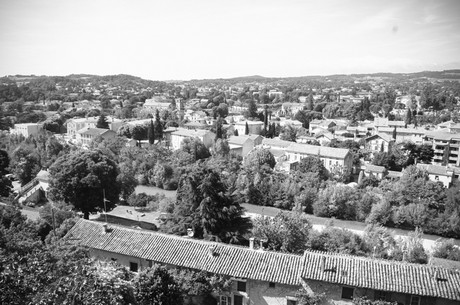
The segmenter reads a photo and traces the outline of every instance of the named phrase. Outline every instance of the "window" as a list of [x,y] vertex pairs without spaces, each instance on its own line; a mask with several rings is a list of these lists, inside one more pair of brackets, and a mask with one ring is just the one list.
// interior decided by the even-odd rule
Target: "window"
[[297,305],[297,301],[293,300],[287,300],[287,305]]
[[412,295],[411,298],[410,305],[420,305],[420,297],[418,296]]
[[243,305],[243,297],[238,295],[234,295],[234,303],[232,304],[237,305]]
[[244,292],[246,292],[246,282],[244,281],[237,281],[237,291]]
[[354,288],[348,287],[342,287],[342,293],[341,298],[344,299],[353,299],[354,292]]
[[374,293],[374,300],[378,300],[389,301],[390,294],[388,292],[384,291],[380,291],[376,290]]
[[111,261],[116,262],[118,260],[115,258],[111,258]]
[[225,296],[220,296],[220,301],[219,305],[231,305],[231,297]]
[[269,282],[269,287],[271,288],[275,288],[275,283],[273,282]]
[[130,262],[130,271],[134,272],[138,272],[138,264],[134,262]]

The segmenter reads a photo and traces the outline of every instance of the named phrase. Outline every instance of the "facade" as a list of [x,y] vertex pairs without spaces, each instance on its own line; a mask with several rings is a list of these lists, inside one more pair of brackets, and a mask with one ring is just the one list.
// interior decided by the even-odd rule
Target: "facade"
[[249,135],[260,135],[261,131],[263,127],[264,123],[260,121],[240,121],[235,124],[235,129],[238,130],[238,135],[245,135],[246,126],[246,122],[247,123],[249,131]]
[[191,130],[179,128],[176,130],[171,132],[170,141],[171,147],[174,151],[180,148],[183,140],[186,138],[191,138],[189,139],[197,138],[202,141],[207,148],[211,147],[215,138],[215,134],[213,132],[206,130]]
[[[396,128],[396,143],[398,143],[408,141],[412,142],[419,145],[423,143],[426,132],[427,131],[423,129],[411,128]],[[393,137],[393,135],[395,128],[393,127],[380,127],[379,130],[379,134],[385,134],[391,137]]]
[[460,146],[460,133],[452,133],[441,131],[434,131],[432,132],[427,132],[426,137],[427,141],[431,142],[434,151],[434,155],[432,163],[436,165],[460,166],[459,150]]
[[[77,118],[71,119],[66,123],[67,129],[67,135],[75,138],[77,136],[77,132],[83,129],[96,128],[97,122],[100,117],[95,117],[81,118]],[[111,117],[107,116],[107,121],[109,125],[109,129],[115,131],[115,132],[121,127],[123,123],[121,120]]]
[[164,234],[152,231],[137,230],[111,224],[109,228],[103,223],[80,219],[64,238],[89,248],[92,256],[101,259],[112,260],[137,272],[155,264],[200,270],[229,277],[233,280],[232,287],[216,296],[221,305],[241,305],[246,304],[269,305],[297,305],[296,292],[302,288],[309,294],[325,294],[324,304],[351,304],[352,297],[365,296],[371,299],[383,298],[406,305],[450,304],[460,304],[460,271],[437,266],[414,264],[313,251],[305,251],[304,255],[298,255],[266,251],[250,242],[250,248]]
[[439,182],[443,183],[444,187],[448,188],[451,184],[454,178],[454,170],[450,168],[444,166],[425,164],[417,164],[417,167],[426,170],[428,174],[430,180],[435,182]]
[[352,156],[348,149],[337,148],[318,146],[311,145],[305,144],[291,143],[286,149],[287,161],[299,161],[303,158],[308,156],[319,157],[323,163],[326,169],[330,172],[335,172],[339,169],[346,175],[351,173],[353,164]]
[[27,138],[31,135],[36,135],[41,129],[41,125],[36,123],[24,123],[22,124],[15,124],[13,130],[12,128],[11,133],[24,136],[26,138]]
[[366,148],[373,152],[387,152],[389,151],[392,144],[394,144],[394,141],[391,136],[388,135],[383,133],[380,133],[373,135],[365,139],[365,143]]
[[382,166],[378,166],[370,164],[365,165],[364,174],[366,177],[373,176],[380,180],[381,180],[386,176],[387,172],[386,168]]
[[77,132],[77,141],[81,144],[85,146],[87,146],[95,139],[99,137],[101,137],[104,139],[115,138],[117,133],[113,131],[108,129],[94,128],[87,128],[89,129],[84,129]]

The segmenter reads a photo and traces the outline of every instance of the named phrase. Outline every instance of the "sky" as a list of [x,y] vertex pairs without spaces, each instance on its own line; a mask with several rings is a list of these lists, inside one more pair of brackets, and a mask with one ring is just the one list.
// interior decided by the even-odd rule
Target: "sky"
[[388,72],[400,73],[460,68],[460,0],[262,0],[0,0],[0,76],[20,74],[51,75],[66,75],[79,73],[103,75],[116,74],[129,74],[152,80],[182,80],[259,75],[273,77]]

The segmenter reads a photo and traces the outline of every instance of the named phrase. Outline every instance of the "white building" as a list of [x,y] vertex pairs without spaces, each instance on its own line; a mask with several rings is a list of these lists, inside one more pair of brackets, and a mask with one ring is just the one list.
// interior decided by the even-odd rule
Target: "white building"
[[190,130],[181,128],[171,132],[171,146],[174,151],[180,148],[182,143],[185,138],[191,138],[189,139],[197,138],[202,141],[207,148],[211,147],[213,143],[216,135],[212,132],[207,130]]
[[11,131],[12,135],[13,134],[21,135],[27,138],[31,135],[33,135],[38,134],[38,133],[41,129],[41,125],[36,123],[24,123],[22,124],[15,124],[13,129]]

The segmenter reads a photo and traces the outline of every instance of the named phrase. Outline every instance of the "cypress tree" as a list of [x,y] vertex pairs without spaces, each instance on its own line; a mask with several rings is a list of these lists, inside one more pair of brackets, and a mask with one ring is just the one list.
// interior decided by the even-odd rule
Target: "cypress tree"
[[248,123],[246,120],[245,131],[245,135],[249,135],[249,128]]
[[154,127],[153,120],[151,120],[150,125],[148,131],[148,138],[149,142],[151,145],[154,144],[155,138],[155,132]]
[[98,128],[109,129],[109,125],[107,121],[106,116],[102,113],[99,118],[96,124],[96,128]]
[[161,141],[163,137],[163,128],[160,117],[158,108],[157,110],[156,108],[155,121],[154,127],[155,133],[155,135],[158,140]]

